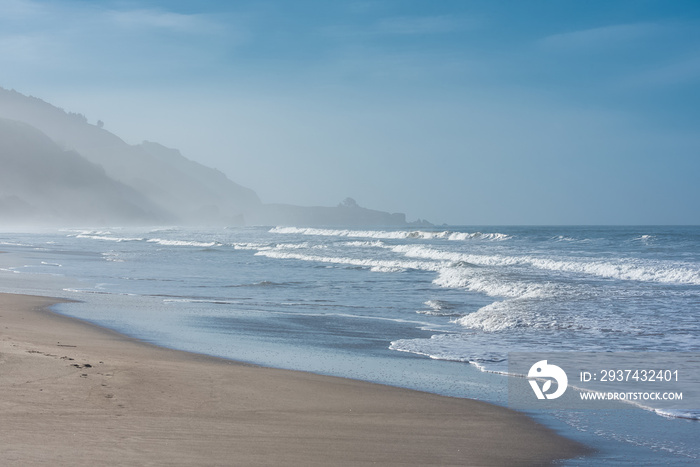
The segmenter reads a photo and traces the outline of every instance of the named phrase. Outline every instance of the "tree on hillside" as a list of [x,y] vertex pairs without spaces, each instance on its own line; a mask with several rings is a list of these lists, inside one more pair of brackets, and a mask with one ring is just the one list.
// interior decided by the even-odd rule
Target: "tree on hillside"
[[358,208],[359,206],[356,201],[352,198],[350,197],[346,197],[338,206],[338,207],[351,208]]

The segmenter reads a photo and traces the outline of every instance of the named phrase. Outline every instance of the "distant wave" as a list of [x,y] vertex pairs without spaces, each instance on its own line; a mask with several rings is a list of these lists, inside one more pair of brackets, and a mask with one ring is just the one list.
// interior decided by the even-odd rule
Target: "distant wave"
[[[101,231],[82,231],[69,235],[70,237],[116,242],[135,242],[144,241],[149,243],[153,243],[164,246],[182,246],[209,247],[222,246],[222,243],[214,241],[205,242],[193,240],[165,239],[161,238],[127,237],[114,236],[111,231]],[[164,229],[158,229],[151,232],[172,232],[178,230],[173,228],[168,228]]]
[[143,241],[145,238],[137,237],[124,237],[114,236],[111,231],[89,230],[84,230],[68,235],[70,237],[90,239],[117,242],[139,241]]
[[62,290],[66,292],[81,294],[109,295],[130,296],[137,296],[138,294],[131,293],[115,292],[91,289],[64,288]]
[[[346,246],[384,248],[411,258],[453,263],[445,266],[487,266],[492,267],[515,266],[531,267],[547,271],[578,274],[610,279],[690,285],[700,285],[700,269],[693,265],[671,261],[647,261],[640,259],[610,259],[541,257],[530,255],[516,256],[500,254],[479,254],[445,251],[429,246],[418,244],[397,245],[393,246],[383,243],[381,239],[436,239],[463,240],[477,238],[491,240],[502,240],[511,237],[500,233],[469,233],[445,231],[439,232],[417,231],[343,230],[289,227],[276,227],[271,229],[270,233],[361,238],[368,238],[373,240],[345,242]],[[310,248],[320,250],[326,249],[327,245],[312,245],[306,242],[269,244],[243,243],[226,244],[216,241],[206,241],[187,239],[148,238],[119,236],[105,230],[82,230],[69,235],[75,237],[114,242],[144,241],[164,246],[185,246],[205,248],[231,246],[236,249],[249,250],[285,249],[289,250]],[[401,266],[370,266],[377,270],[392,271],[406,269]],[[636,238],[641,241],[649,241],[654,236],[645,235]],[[370,258],[352,261],[368,263],[376,260]],[[428,270],[437,270],[436,265],[430,265]],[[562,237],[559,241],[568,241],[570,237]],[[301,256],[295,259],[307,259]],[[323,262],[332,262],[325,258]]]
[[204,242],[184,240],[172,240],[156,238],[148,239],[147,242],[152,243],[156,243],[160,245],[167,246],[185,246],[206,247],[221,246],[222,244],[218,242]]
[[439,263],[420,261],[385,260],[343,257],[335,257],[311,255],[279,250],[270,249],[258,251],[255,256],[264,256],[279,259],[292,259],[325,263],[347,265],[367,268],[377,272],[397,272],[404,271],[408,269],[415,269],[435,271],[440,268]]
[[148,233],[152,233],[171,232],[176,232],[181,231],[181,228],[173,226],[171,227],[167,227],[155,228],[148,231]]
[[257,243],[243,242],[238,242],[231,245],[234,249],[239,250],[260,250],[266,248],[270,248],[270,245],[266,244]]
[[144,238],[130,237],[117,237],[102,235],[92,235],[80,234],[75,237],[78,238],[86,238],[91,239],[118,242],[142,241],[145,239]]
[[389,231],[367,230],[341,230],[310,228],[284,227],[274,227],[268,233],[323,236],[349,237],[366,238],[389,239],[444,239],[458,241],[475,239],[488,240],[505,240],[512,237],[501,233],[485,233],[477,232],[471,233],[447,231],[436,232],[426,231]]
[[306,242],[300,243],[280,243],[275,246],[275,248],[280,249],[307,249],[314,248],[321,249],[326,247],[323,245],[315,245],[313,246]]
[[588,243],[592,241],[592,239],[588,238],[576,238],[568,236],[560,235],[553,237],[550,239],[556,242],[581,243]]
[[378,248],[382,248],[387,247],[385,243],[379,240],[374,241],[352,241],[346,242],[342,245],[356,247]]

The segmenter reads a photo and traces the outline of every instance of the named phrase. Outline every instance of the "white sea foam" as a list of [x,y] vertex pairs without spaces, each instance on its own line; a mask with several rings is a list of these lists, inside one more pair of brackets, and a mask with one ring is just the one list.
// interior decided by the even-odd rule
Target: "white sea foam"
[[152,233],[171,232],[177,232],[181,230],[179,227],[172,226],[170,227],[165,227],[155,228],[148,231],[148,233]]
[[389,348],[393,350],[421,355],[437,360],[443,360],[469,363],[486,372],[501,373],[506,374],[507,367],[505,364],[506,360],[504,354],[491,352],[478,345],[477,351],[469,345],[471,334],[457,333],[431,335],[429,339],[422,338],[412,339],[404,339],[392,341]]
[[472,233],[452,232],[447,236],[448,240],[469,240],[473,239],[488,240],[500,241],[505,240],[512,238],[511,236],[506,234],[500,233],[484,233],[478,232]]
[[423,303],[430,308],[435,311],[441,311],[446,309],[450,309],[454,308],[447,302],[442,300],[429,300]]
[[136,296],[139,294],[129,293],[111,292],[100,290],[100,286],[95,288],[99,290],[91,289],[85,289],[67,288],[63,288],[62,291],[81,294],[109,295],[126,296]]
[[14,246],[27,247],[32,246],[32,245],[15,242],[0,241],[0,245],[10,246]]
[[232,246],[237,250],[256,250],[267,249],[271,248],[268,244],[256,243],[233,243]]
[[508,235],[499,233],[484,233],[478,232],[470,233],[447,231],[432,232],[430,231],[393,231],[359,230],[306,228],[290,227],[274,227],[268,233],[322,236],[349,237],[387,239],[444,239],[456,241],[460,241],[476,239],[487,240],[494,240],[498,241],[512,238]]
[[524,298],[540,298],[552,297],[563,291],[564,286],[551,283],[539,283],[510,280],[502,280],[490,275],[475,274],[472,270],[464,268],[444,268],[439,271],[438,277],[433,280],[434,284],[448,288],[461,288],[495,297]]
[[688,410],[666,409],[653,409],[656,413],[662,416],[672,418],[681,418],[693,420],[700,420],[700,410]]
[[454,306],[448,302],[440,300],[429,300],[424,303],[428,308],[423,310],[417,310],[416,313],[421,314],[433,316],[444,316],[449,317],[462,316],[462,314],[458,313],[454,310]]
[[111,235],[112,233],[111,231],[103,230],[66,230],[69,232],[73,232],[73,234],[67,236],[72,237],[78,237],[79,239],[79,235]]
[[581,274],[621,280],[632,280],[646,282],[653,282],[700,285],[700,271],[697,267],[668,261],[644,262],[640,260],[617,260],[605,261],[589,259],[557,259],[527,255],[521,256],[467,254],[444,251],[420,245],[399,245],[391,248],[394,252],[401,253],[408,257],[466,263],[482,266],[529,266],[544,270]]
[[485,272],[479,268],[447,267],[439,270],[438,275],[432,282],[440,287],[464,289],[493,297],[505,298],[504,300],[496,301],[470,314],[462,315],[453,322],[467,328],[491,332],[514,328],[571,328],[580,324],[566,321],[564,316],[555,316],[542,310],[542,302],[565,298],[569,301],[583,296],[586,292],[586,287],[553,282],[537,282],[504,278],[490,272]]
[[374,241],[351,241],[343,243],[344,246],[357,247],[378,248],[382,248],[386,247],[386,243],[379,240]]
[[444,261],[458,262],[459,261],[468,261],[464,258],[474,255],[466,255],[461,253],[444,251],[420,245],[408,244],[410,245],[400,245],[391,247],[391,251],[402,254],[408,257]]
[[107,241],[118,242],[124,242],[143,241],[145,238],[135,237],[115,237],[111,236],[89,235],[81,235],[76,235],[76,238],[86,238],[90,239]]
[[155,243],[164,246],[185,246],[204,247],[208,247],[221,246],[221,243],[217,242],[205,242],[185,240],[172,240],[156,238],[146,240],[150,243]]
[[311,244],[307,242],[300,243],[279,243],[272,247],[263,246],[263,247],[257,249],[268,249],[272,248],[280,250],[311,249],[321,250],[329,248],[327,245],[317,244]]
[[410,269],[415,269],[431,271],[435,271],[439,269],[439,264],[421,261],[378,260],[380,259],[337,257],[310,255],[277,250],[261,250],[256,253],[257,256],[264,256],[279,259],[293,259],[305,261],[356,266],[370,269],[376,272],[398,272]]
[[491,332],[501,331],[513,328],[535,328],[542,324],[542,317],[534,310],[518,304],[516,300],[506,300],[504,301],[498,301],[481,308],[476,312],[464,316],[455,320],[456,323],[467,328]]
[[[302,243],[280,243],[275,246],[275,248],[280,249],[307,249],[311,248],[311,246],[308,242],[304,242]],[[323,246],[321,245],[315,245],[318,246]]]
[[432,359],[453,361],[468,362],[474,357],[470,355],[461,355],[455,352],[455,348],[452,335],[450,334],[433,335],[430,339],[403,339],[391,342],[389,348],[392,350],[426,356]]
[[522,261],[540,269],[555,271],[569,272],[622,280],[700,285],[700,270],[689,266],[667,262],[645,263],[640,261],[626,260],[611,261],[589,260],[559,260],[543,258],[523,257]]
[[144,238],[138,237],[123,237],[115,236],[109,231],[89,230],[85,230],[69,236],[70,237],[99,240],[115,242],[142,241],[144,240]]
[[105,252],[101,254],[107,262],[124,262],[124,260],[120,258],[120,254],[116,252],[112,251],[108,252]]

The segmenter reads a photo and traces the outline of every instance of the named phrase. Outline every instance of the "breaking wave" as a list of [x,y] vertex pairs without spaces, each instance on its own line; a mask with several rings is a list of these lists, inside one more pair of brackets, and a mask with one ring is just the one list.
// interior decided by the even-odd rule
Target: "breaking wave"
[[443,239],[457,241],[462,241],[475,239],[484,240],[494,240],[498,241],[510,239],[511,236],[500,233],[485,233],[477,232],[471,233],[448,231],[433,232],[429,231],[390,231],[330,229],[287,227],[274,227],[268,232],[278,234],[291,234],[317,236],[348,237],[385,239],[422,239],[426,240],[437,239]]
[[292,259],[304,261],[345,265],[367,268],[377,272],[399,272],[411,269],[416,269],[430,271],[436,271],[440,267],[438,263],[419,261],[386,260],[362,258],[337,257],[310,255],[292,252],[271,249],[258,251],[255,255],[279,259]]
[[170,240],[157,238],[156,238],[146,240],[150,243],[155,243],[164,246],[187,246],[204,247],[208,247],[221,246],[222,244],[218,242],[204,242],[196,241],[174,240]]
[[586,259],[559,259],[535,257],[530,255],[518,256],[469,254],[444,251],[418,245],[399,245],[391,248],[394,252],[401,253],[408,257],[445,261],[482,266],[528,266],[549,271],[572,273],[612,279],[677,284],[700,285],[700,270],[693,266],[666,261],[621,260],[609,261]]
[[502,280],[490,275],[475,274],[469,268],[443,268],[439,270],[438,277],[434,279],[433,283],[439,286],[449,288],[461,288],[495,297],[524,298],[543,298],[552,297],[562,292],[564,287],[550,282],[542,283],[511,280]]
[[80,231],[79,233],[70,235],[76,238],[81,238],[116,242],[144,241],[144,238],[138,237],[123,237],[115,236],[109,231]]
[[418,310],[415,313],[433,316],[458,317],[463,315],[459,313],[455,310],[455,306],[448,302],[441,300],[429,300],[424,303],[428,309]]

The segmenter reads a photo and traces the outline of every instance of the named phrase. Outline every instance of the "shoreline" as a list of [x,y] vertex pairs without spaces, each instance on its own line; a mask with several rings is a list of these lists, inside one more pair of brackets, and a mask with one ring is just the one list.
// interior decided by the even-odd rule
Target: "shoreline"
[[448,397],[366,382],[289,370],[274,369],[159,347],[84,321],[54,313],[48,307],[66,300],[24,295],[0,294],[0,381],[2,415],[0,459],[3,463],[76,465],[115,464],[217,465],[233,463],[243,465],[333,465],[378,463],[388,465],[538,465],[591,453],[588,448],[557,434],[520,413],[480,401]]

